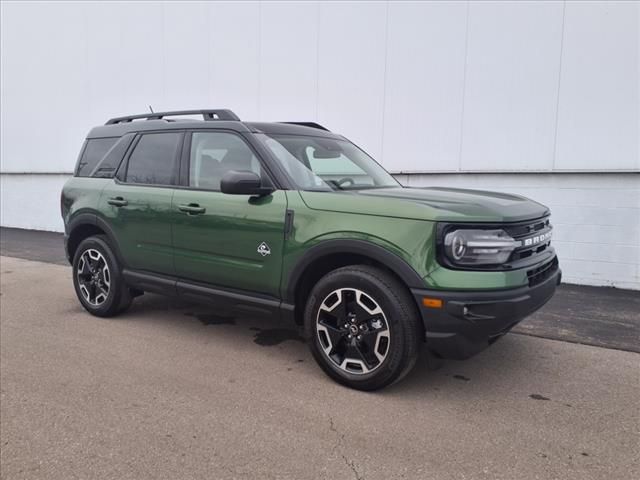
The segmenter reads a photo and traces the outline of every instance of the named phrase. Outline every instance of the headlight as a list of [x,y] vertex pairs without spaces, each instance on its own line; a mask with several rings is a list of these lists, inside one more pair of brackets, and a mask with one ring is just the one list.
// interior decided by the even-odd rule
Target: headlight
[[520,246],[521,242],[515,240],[504,231],[499,229],[493,230],[465,229],[459,229],[447,233],[444,238],[444,251],[446,255],[452,263],[460,265],[480,265],[501,264],[506,262],[509,258],[514,249]]

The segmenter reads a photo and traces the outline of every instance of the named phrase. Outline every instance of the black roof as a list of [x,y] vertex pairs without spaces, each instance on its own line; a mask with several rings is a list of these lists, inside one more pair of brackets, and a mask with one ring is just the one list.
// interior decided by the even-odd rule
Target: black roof
[[313,122],[242,122],[251,128],[251,131],[277,135],[280,134],[320,136],[320,137],[337,138],[342,138],[342,136],[334,133],[319,125],[316,127],[307,126]]
[[[243,133],[255,133],[305,135],[333,138],[342,138],[342,136],[333,133],[324,127],[314,122],[242,122],[231,110],[223,109],[216,110],[196,110],[169,112],[160,112],[112,118],[104,125],[93,128],[86,137],[89,138],[120,137],[126,133],[160,130],[207,129],[225,129]],[[202,115],[204,120],[182,119],[169,119],[164,117],[173,117],[182,115]]]

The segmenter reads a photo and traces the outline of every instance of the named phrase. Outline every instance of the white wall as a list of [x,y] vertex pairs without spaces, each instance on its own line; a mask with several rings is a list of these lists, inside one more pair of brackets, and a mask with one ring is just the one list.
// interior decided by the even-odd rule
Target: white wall
[[[2,225],[60,230],[58,196],[61,174],[71,172],[83,137],[89,128],[115,116],[146,111],[150,103],[157,110],[211,107],[231,107],[241,118],[251,120],[313,120],[346,135],[379,159],[389,170],[399,173],[451,172],[457,175],[410,178],[410,182],[444,181],[453,184],[501,188],[530,195],[563,209],[550,195],[566,195],[561,187],[570,179],[577,193],[574,207],[604,206],[621,194],[629,199],[611,208],[628,208],[630,229],[625,245],[640,246],[637,193],[640,189],[639,2],[399,2],[146,2],[2,2],[1,7],[1,159],[2,201],[0,218]],[[580,282],[638,286],[637,257],[635,278],[629,282],[624,261],[603,269],[589,254],[564,267],[568,277]],[[617,259],[627,251],[587,215],[584,221],[600,251],[614,251]],[[564,252],[565,257],[580,248],[578,238],[566,236]],[[23,205],[35,191],[39,198],[27,217]],[[504,172],[497,179],[472,173]],[[558,224],[560,237],[574,228]],[[619,172],[606,180],[597,172]],[[573,177],[559,172],[594,172]],[[544,172],[537,177],[521,176],[523,172]],[[527,190],[533,177],[537,188]]]
[[472,2],[238,2],[234,3],[146,2],[2,2],[2,172],[71,172],[83,134],[112,116],[146,111],[149,103],[157,110],[220,106],[233,108],[244,120],[316,120],[351,137],[394,171],[640,171],[639,85],[638,64],[640,3],[636,2]]
[[70,175],[66,174],[1,174],[0,179],[0,203],[2,207],[0,215],[1,225],[29,229],[53,231],[63,231],[64,227],[61,218],[60,194],[63,186]]

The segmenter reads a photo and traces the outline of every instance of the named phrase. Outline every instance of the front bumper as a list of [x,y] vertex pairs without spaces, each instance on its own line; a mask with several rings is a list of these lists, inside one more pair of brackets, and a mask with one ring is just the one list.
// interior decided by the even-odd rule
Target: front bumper
[[[523,319],[543,306],[553,295],[557,286],[561,280],[561,271],[558,267],[546,280],[532,287],[527,286],[514,289],[495,291],[462,292],[418,289],[411,289],[419,307],[426,333],[427,347],[439,357],[453,359],[466,359],[481,351],[507,332]],[[442,308],[431,308],[423,306],[423,297],[442,299]]]

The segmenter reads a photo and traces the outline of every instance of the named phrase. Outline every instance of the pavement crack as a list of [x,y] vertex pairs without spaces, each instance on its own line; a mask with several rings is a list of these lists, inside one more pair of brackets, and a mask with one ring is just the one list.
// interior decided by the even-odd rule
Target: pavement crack
[[347,466],[351,469],[355,476],[356,480],[364,480],[364,476],[359,474],[358,470],[357,469],[353,460],[350,461],[344,454],[341,455]]
[[356,480],[363,480],[365,479],[364,475],[359,472],[355,461],[348,458],[340,449],[344,444],[345,438],[345,434],[338,431],[336,427],[334,422],[333,417],[329,416],[329,429],[336,434],[337,440],[332,450],[332,452],[338,451],[346,466],[350,468],[354,475]]
[[529,397],[536,400],[549,401],[550,399],[550,398],[543,396],[539,394],[530,394]]

